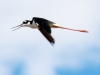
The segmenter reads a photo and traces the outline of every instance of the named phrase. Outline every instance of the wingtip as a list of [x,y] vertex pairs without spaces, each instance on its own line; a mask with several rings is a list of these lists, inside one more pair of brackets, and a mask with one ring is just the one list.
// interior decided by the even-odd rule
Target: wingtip
[[55,44],[53,43],[50,44],[54,47]]
[[53,47],[55,44],[55,40],[54,39],[50,41],[50,43]]

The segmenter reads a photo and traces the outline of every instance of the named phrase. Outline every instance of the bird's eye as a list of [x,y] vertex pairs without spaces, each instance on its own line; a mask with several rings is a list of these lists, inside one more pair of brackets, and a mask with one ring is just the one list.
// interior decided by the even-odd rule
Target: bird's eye
[[26,24],[28,22],[24,21],[23,20],[23,24]]
[[24,23],[22,24],[26,24],[30,21],[26,20],[22,22]]

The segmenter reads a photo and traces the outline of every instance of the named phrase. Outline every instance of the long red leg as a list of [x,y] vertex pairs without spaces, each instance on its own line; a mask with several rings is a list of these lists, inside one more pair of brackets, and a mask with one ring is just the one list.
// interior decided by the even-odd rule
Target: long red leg
[[80,30],[69,28],[62,27],[58,26],[54,26],[52,27],[58,28],[70,30],[82,32],[88,33],[88,31],[86,30]]
[[73,30],[74,31],[84,32],[88,33],[88,31],[86,30],[79,30],[75,29],[67,28],[62,27],[61,29]]

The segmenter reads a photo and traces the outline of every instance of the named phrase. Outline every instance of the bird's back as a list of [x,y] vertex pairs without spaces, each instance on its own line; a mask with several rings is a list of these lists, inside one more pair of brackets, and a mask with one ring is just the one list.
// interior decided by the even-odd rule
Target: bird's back
[[39,24],[41,28],[45,29],[47,32],[51,34],[51,29],[50,24],[54,23],[53,22],[43,18],[37,17],[32,18],[36,20],[35,21]]

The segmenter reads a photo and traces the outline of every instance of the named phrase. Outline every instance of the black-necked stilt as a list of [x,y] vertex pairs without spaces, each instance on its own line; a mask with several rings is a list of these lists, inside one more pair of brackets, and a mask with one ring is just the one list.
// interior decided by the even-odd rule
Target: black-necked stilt
[[[13,30],[14,31],[22,27],[29,27],[34,29],[38,28],[40,32],[44,35],[51,44],[54,44],[55,43],[54,39],[51,35],[51,28],[58,28],[70,30],[82,32],[89,32],[85,30],[79,30],[68,28],[63,27],[59,26],[55,23],[46,19],[37,17],[33,17],[32,20],[27,20],[23,21],[23,23],[22,24],[15,27],[12,27],[17,29]],[[16,27],[17,27],[18,28],[16,28]]]

